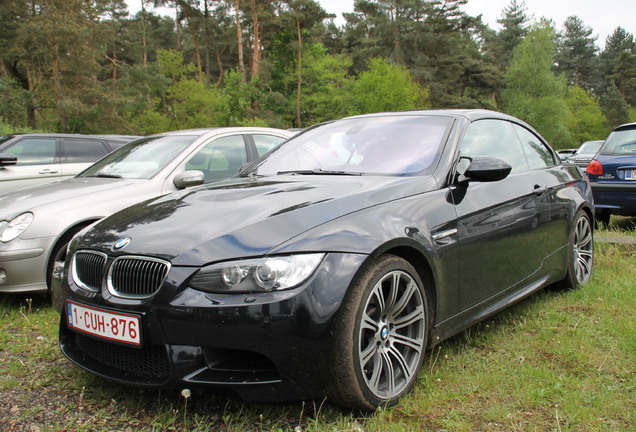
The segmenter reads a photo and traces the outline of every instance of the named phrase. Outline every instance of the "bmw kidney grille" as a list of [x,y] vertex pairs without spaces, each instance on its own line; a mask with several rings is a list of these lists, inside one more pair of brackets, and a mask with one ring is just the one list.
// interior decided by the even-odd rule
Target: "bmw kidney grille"
[[78,251],[75,255],[73,261],[73,276],[75,280],[82,288],[92,291],[98,291],[105,277],[108,290],[114,296],[125,298],[138,299],[151,297],[159,290],[166,278],[170,267],[170,263],[156,258],[135,256],[123,256],[115,258],[109,265],[107,261],[107,256],[103,253],[91,251]]

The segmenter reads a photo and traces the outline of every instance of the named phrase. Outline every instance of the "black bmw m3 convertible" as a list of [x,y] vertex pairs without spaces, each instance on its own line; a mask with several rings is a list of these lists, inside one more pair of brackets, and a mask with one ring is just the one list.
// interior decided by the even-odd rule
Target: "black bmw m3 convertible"
[[227,181],[174,193],[138,204],[102,220],[72,239],[63,274],[56,281],[56,296],[64,299],[60,329],[60,348],[73,363],[95,374],[118,382],[147,387],[224,387],[251,401],[287,401],[325,396],[343,406],[365,410],[396,403],[416,382],[426,349],[550,284],[576,287],[590,280],[593,260],[593,204],[589,180],[575,165],[564,165],[542,137],[524,122],[503,114],[481,110],[437,110],[362,115],[325,123],[301,132]]

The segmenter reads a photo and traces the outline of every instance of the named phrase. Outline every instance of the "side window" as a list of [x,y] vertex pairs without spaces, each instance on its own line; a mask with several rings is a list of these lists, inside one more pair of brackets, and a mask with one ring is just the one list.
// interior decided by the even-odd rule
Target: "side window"
[[68,138],[63,140],[63,145],[65,158],[64,159],[66,163],[79,163],[94,162],[109,152],[105,145],[99,140],[92,140]]
[[255,134],[251,136],[254,140],[259,157],[271,150],[275,148],[282,143],[286,139],[271,135],[261,135]]
[[530,170],[544,168],[554,166],[555,162],[552,153],[538,137],[528,130],[518,125],[514,125],[516,131],[521,141],[522,146],[527,158]]
[[26,138],[5,149],[3,152],[13,154],[19,159],[17,165],[28,165],[51,164],[56,163],[56,139],[52,138]]
[[522,148],[518,137],[511,123],[506,121],[490,119],[476,121],[469,125],[460,146],[460,152],[462,156],[474,157],[479,156],[486,156],[495,157],[503,160],[512,166],[512,172],[520,172],[528,170],[528,165],[525,154]]
[[207,144],[202,148],[186,162],[185,170],[199,170],[203,172],[205,176],[205,182],[223,179],[233,176],[238,171],[241,166],[247,162],[246,148],[244,140],[242,135],[235,135],[216,139]]

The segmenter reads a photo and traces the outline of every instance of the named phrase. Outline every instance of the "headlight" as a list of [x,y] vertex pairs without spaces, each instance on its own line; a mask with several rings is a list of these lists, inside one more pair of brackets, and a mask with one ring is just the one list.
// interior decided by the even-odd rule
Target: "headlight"
[[190,282],[190,287],[204,291],[220,293],[231,292],[257,292],[281,290],[292,288],[301,284],[313,273],[325,255],[319,252],[318,254],[306,254],[286,256],[278,256],[220,263],[205,267],[198,271]]
[[33,220],[33,213],[24,213],[9,221],[0,221],[0,242],[8,242],[16,238],[21,234],[29,227]]

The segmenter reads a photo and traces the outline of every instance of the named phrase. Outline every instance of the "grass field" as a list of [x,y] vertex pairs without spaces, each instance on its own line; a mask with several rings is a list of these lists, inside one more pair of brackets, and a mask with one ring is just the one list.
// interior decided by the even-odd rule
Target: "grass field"
[[[0,431],[32,432],[65,431],[431,431],[636,431],[636,244],[597,243],[595,268],[592,281],[582,289],[567,291],[545,290],[447,341],[428,353],[415,390],[397,406],[368,415],[343,411],[323,400],[280,405],[248,404],[215,393],[142,390],[117,385],[84,373],[64,359],[57,346],[57,315],[43,299],[35,297],[0,295]],[[636,239],[632,218],[601,233]]]

